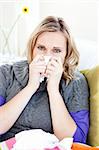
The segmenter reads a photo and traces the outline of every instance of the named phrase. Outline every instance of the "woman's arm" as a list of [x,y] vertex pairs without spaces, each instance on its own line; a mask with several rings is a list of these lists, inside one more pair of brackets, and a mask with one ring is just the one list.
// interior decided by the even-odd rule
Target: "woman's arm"
[[31,86],[27,85],[24,89],[21,90],[23,91],[21,91],[13,98],[8,102],[2,106],[0,108],[0,135],[3,134],[9,130],[15,122],[25,107],[33,94],[35,93],[36,89]]
[[[67,107],[65,102],[67,101],[66,98],[67,96],[68,98],[68,91],[64,91],[63,98],[61,95],[59,91],[59,85],[60,79],[62,75],[62,67],[61,63],[57,58],[57,62],[54,61],[54,60],[50,62],[46,72],[49,76],[47,87],[48,92],[49,96],[50,105],[52,121],[54,133],[59,139],[62,139],[66,137],[73,137],[75,142],[76,141],[85,142],[86,140],[87,135],[89,126],[89,119],[87,113],[86,114],[87,119],[85,120],[85,115],[84,111],[82,113],[82,119],[79,115],[81,111],[82,110],[88,110],[88,91],[87,84],[85,78],[81,75],[72,83],[73,87],[73,91],[70,92],[72,92],[69,100],[69,104],[68,106],[71,111],[69,112],[74,112],[76,113],[71,115],[68,111],[66,107]],[[78,118],[78,120],[75,119]],[[64,97],[64,101],[63,99]],[[86,130],[85,128],[86,126]]]
[[63,70],[63,66],[60,58],[53,58],[49,63],[47,67],[46,74],[47,75],[49,75],[47,87],[48,92],[49,96],[50,105],[52,121],[54,133],[57,137],[57,138],[61,140],[66,137],[72,137],[74,133],[75,132],[77,127],[76,124],[68,112],[62,97],[59,91],[59,85]]
[[87,110],[83,110],[75,112],[69,113],[65,105],[62,97],[59,92],[57,92],[53,90],[53,93],[50,92],[49,94],[49,98],[51,111],[52,121],[54,133],[60,140],[67,137],[73,137],[73,141],[76,142],[86,143],[86,140],[89,127],[89,111]]
[[[46,66],[44,62],[39,60],[39,59],[43,56],[37,55],[33,60],[29,66],[29,80],[27,86],[20,91],[16,96],[9,100],[10,101],[6,103],[0,107],[0,134],[3,134],[10,129],[17,119],[29,101],[32,95],[35,93],[39,86],[40,84],[40,80],[39,82],[40,77],[40,73],[44,73],[46,68]],[[2,75],[3,77],[3,74]]]
[[57,138],[61,140],[66,137],[73,137],[74,134],[77,128],[77,126],[75,122],[70,115],[65,105],[62,97],[58,90],[56,91],[52,90],[54,91],[50,91],[49,94],[50,107],[51,111],[52,121],[54,133],[57,137]]

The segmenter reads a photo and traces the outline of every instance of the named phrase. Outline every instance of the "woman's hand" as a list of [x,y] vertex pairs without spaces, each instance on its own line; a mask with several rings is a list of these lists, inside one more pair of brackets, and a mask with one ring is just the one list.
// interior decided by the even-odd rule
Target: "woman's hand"
[[28,85],[34,87],[32,88],[37,90],[40,84],[40,74],[44,74],[44,73],[46,69],[46,65],[44,61],[44,59],[42,55],[37,55],[30,64],[29,67],[29,80]]
[[46,72],[46,77],[48,77],[48,81],[47,88],[48,92],[51,92],[52,90],[52,92],[56,90],[59,90],[59,85],[60,81],[63,71],[63,66],[62,61],[60,57],[52,57],[52,58],[47,67]]

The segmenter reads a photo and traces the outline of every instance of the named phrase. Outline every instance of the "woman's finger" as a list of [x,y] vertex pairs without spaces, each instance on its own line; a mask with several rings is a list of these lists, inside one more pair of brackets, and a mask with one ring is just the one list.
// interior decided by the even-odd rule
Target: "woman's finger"
[[32,62],[36,62],[43,61],[44,60],[44,56],[42,55],[37,55],[33,60]]
[[62,66],[63,65],[62,62],[62,58],[60,57],[53,57],[53,60],[56,60],[54,61],[58,63]]
[[53,70],[51,71],[55,70],[55,66],[53,65],[49,65],[48,67],[47,65],[46,71],[49,70]]
[[51,66],[57,67],[59,64],[56,62],[57,61],[53,59],[48,63],[47,68],[49,68]]
[[45,68],[38,68],[35,70],[39,73],[45,73]]
[[52,71],[50,70],[48,70],[45,74],[46,77],[49,77],[51,75]]

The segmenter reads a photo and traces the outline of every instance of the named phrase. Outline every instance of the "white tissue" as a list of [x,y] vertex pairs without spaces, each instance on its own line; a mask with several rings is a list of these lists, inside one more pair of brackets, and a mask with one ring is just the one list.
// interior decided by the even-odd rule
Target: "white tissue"
[[44,150],[45,147],[45,149],[47,148],[51,149],[52,148],[54,149],[56,146],[60,148],[60,150],[71,150],[72,142],[73,142],[73,138],[65,138],[61,141],[59,141],[59,139],[53,134],[51,134],[40,129],[32,129],[34,130],[29,130],[23,131],[15,135],[16,142],[13,147],[12,150],[34,150],[32,149],[39,150]]
[[13,149],[11,150],[31,150],[36,149],[43,150],[45,148],[53,148],[59,141],[54,134],[52,134],[42,131],[44,130],[38,129],[33,129],[35,130],[30,130],[19,132],[21,133],[16,134],[15,138],[16,140],[16,144],[15,142]]
[[[44,56],[44,58],[46,66],[47,66],[47,65],[49,62],[51,58],[51,56]],[[40,78],[40,84],[43,80],[44,81],[45,76],[43,75],[41,75]]]
[[65,138],[59,142],[59,146],[64,147],[62,148],[66,148],[66,150],[71,150],[71,147],[73,142],[73,138]]
[[45,61],[46,65],[48,64],[51,58],[51,56],[44,56]]

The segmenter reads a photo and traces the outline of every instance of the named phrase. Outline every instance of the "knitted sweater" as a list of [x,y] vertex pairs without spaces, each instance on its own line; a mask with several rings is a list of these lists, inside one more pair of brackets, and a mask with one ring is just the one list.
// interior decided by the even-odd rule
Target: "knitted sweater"
[[[12,137],[17,133],[24,130],[35,129],[43,129],[43,130],[48,132],[53,133],[53,129],[52,125],[50,108],[49,103],[49,99],[46,87],[47,83],[45,79],[40,85],[38,89],[32,96],[30,100],[15,123],[14,124],[9,131],[2,135],[0,141],[5,140]],[[12,65],[4,65],[0,67],[0,96],[6,100],[7,103],[10,100],[17,94],[27,85],[29,77],[29,65],[27,61],[19,61],[21,62],[17,62]],[[60,93],[62,96],[65,104],[69,112],[72,114],[84,111],[88,111],[88,86],[85,78],[80,72],[76,71],[75,73],[75,77],[67,86],[63,78],[61,78],[60,85]],[[78,122],[78,125],[81,120],[78,119],[76,123]],[[87,135],[88,127],[88,123],[85,124],[87,124],[87,128],[86,133]],[[83,116],[82,121],[83,123],[85,115]],[[75,118],[74,116],[74,120],[76,120]]]

